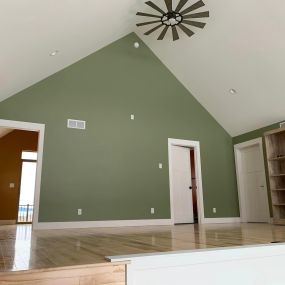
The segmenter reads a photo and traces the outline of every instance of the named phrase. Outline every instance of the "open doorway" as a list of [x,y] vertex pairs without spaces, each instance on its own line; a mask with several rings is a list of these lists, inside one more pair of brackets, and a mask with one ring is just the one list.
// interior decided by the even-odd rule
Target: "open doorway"
[[36,160],[31,160],[30,154],[36,154],[38,146],[38,132],[15,129],[12,129],[0,127],[0,152],[0,218],[1,224],[26,223],[31,223],[33,210],[35,182],[36,166]]
[[198,216],[197,197],[197,191],[196,172],[195,156],[195,152],[194,148],[190,148],[190,156],[191,174],[191,181],[192,191],[193,209],[194,223],[198,223]]
[[169,163],[169,174],[170,182],[171,204],[171,218],[174,224],[197,223],[203,223],[204,219],[202,183],[201,171],[200,150],[199,142],[173,139],[168,139]]
[[44,132],[44,125],[31,123],[4,120],[0,120],[0,209],[0,224],[31,223],[35,226],[38,222],[39,199],[42,161]]

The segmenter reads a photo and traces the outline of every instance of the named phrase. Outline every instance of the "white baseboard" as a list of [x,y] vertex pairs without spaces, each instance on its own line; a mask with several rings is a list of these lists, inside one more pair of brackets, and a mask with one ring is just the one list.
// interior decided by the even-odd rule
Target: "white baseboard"
[[80,228],[94,228],[115,227],[148,226],[156,226],[169,225],[173,225],[173,223],[171,219],[150,219],[148,220],[125,220],[103,221],[89,221],[67,222],[44,222],[34,223],[33,225],[33,229],[37,230],[44,229],[57,229]]
[[241,223],[241,221],[240,217],[232,217],[228,218],[204,218],[204,219],[203,223],[206,224],[215,224],[232,223]]
[[16,224],[16,220],[0,220],[0,225],[11,225]]

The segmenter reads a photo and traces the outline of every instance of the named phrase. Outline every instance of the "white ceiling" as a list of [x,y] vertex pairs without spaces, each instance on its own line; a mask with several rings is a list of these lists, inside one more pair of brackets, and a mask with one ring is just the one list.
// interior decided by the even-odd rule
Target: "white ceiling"
[[[283,93],[283,70],[285,66],[285,41],[284,37],[285,25],[285,0],[221,0],[215,1],[205,0],[206,8],[199,10],[209,10],[211,15],[204,30],[193,29],[198,33],[190,39],[181,33],[180,41],[172,42],[170,33],[163,41],[157,41],[158,31],[149,36],[142,35],[148,28],[135,28],[134,23],[150,19],[134,17],[137,10],[155,13],[140,0],[83,0],[24,0],[0,0],[0,30],[1,42],[0,65],[0,101],[69,65],[132,31],[136,32],[181,82],[231,135],[237,135],[285,119],[285,97]],[[59,50],[58,56],[52,57],[48,55],[54,50]],[[232,87],[239,92],[234,95],[228,94]],[[152,1],[164,8],[163,0]],[[191,4],[196,1],[189,0]]]
[[[0,88],[0,100],[4,99],[75,62],[114,41],[133,31],[133,19],[136,11],[134,7],[136,0],[111,0],[105,1],[97,0],[0,0],[0,7]],[[60,51],[54,58],[48,55],[55,50]]]

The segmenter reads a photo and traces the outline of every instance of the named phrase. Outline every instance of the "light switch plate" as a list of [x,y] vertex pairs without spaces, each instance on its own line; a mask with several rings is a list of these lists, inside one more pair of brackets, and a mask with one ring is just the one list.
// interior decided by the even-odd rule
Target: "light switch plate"
[[135,119],[135,115],[133,114],[131,114],[131,120],[134,120]]
[[153,208],[151,208],[151,214],[154,214],[155,213],[155,209]]
[[163,168],[163,164],[161,163],[159,163],[159,168],[162,169]]
[[9,188],[15,188],[15,183],[10,183],[9,186]]

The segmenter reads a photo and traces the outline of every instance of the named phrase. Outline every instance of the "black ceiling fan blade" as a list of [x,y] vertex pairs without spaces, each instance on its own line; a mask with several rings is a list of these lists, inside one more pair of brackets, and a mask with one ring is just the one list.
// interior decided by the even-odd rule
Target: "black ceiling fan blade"
[[172,0],[164,0],[165,4],[169,13],[170,12],[172,11]]
[[175,12],[179,12],[184,6],[188,1],[189,0],[180,0],[180,1],[177,6],[175,10]]
[[209,17],[209,11],[205,12],[203,12],[187,15],[183,16],[184,19],[193,18],[204,18]]
[[173,41],[175,41],[179,39],[179,37],[178,32],[176,26],[171,26],[172,30]]
[[197,2],[192,5],[181,12],[182,15],[184,15],[195,10],[204,6],[205,6],[204,2],[201,0]]
[[169,27],[170,26],[165,26],[165,27],[162,31],[158,38],[156,39],[159,40],[163,40],[163,38],[164,38]]
[[163,26],[163,24],[159,24],[161,25],[156,26],[150,30],[144,33],[145,35],[149,35],[150,34],[158,29]]
[[140,16],[144,16],[157,18],[161,18],[161,16],[147,13],[139,12],[137,12],[136,15]]
[[194,35],[195,33],[182,24],[181,23],[178,25],[181,30],[190,37]]
[[146,4],[162,14],[165,14],[165,12],[155,4],[151,1],[144,2],[146,3]]
[[142,26],[152,24],[162,22],[159,20],[154,21],[144,22],[136,24],[136,26]]
[[205,27],[206,23],[205,23],[194,21],[185,20],[183,19],[182,23],[185,24],[197,27],[203,29]]

